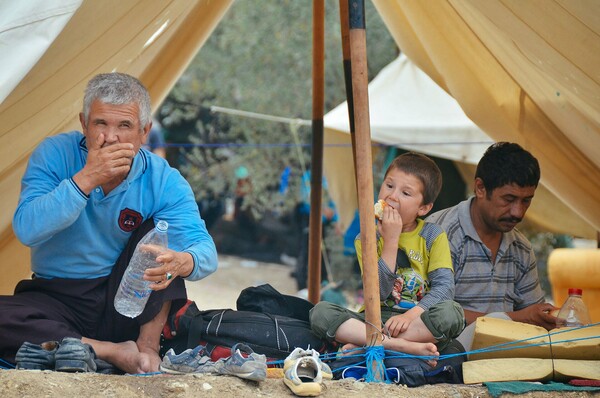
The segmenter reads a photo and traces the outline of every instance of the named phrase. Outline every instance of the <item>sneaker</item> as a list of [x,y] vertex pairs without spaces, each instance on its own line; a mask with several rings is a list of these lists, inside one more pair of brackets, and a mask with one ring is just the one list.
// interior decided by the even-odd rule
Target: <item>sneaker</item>
[[[236,343],[231,349],[231,356],[226,359],[219,359],[215,364],[216,367],[219,374],[228,375],[233,375],[245,379],[256,381],[264,381],[266,378],[267,368],[265,355],[255,353],[249,346],[241,343]],[[242,354],[244,353],[248,354],[245,356]]]
[[318,361],[312,355],[308,356],[301,356],[288,362],[287,367],[284,366],[284,376],[283,381],[294,394],[298,396],[318,396],[321,392],[321,388],[322,376],[321,367]]
[[172,374],[203,373],[217,373],[214,362],[206,355],[205,346],[199,345],[193,349],[187,349],[177,355],[172,348],[168,350],[163,358],[159,368],[161,372]]
[[59,345],[58,341],[50,341],[39,344],[35,344],[28,342],[24,342],[17,352],[15,357],[16,361],[16,369],[35,370],[54,370],[55,366],[55,355]]
[[328,380],[333,379],[333,374],[331,368],[326,364],[321,361],[320,356],[318,352],[312,349],[305,350],[299,347],[291,352],[284,362],[284,371],[289,367],[293,365],[296,360],[302,357],[307,356],[313,357],[316,360],[320,367],[323,379]]
[[61,342],[59,347],[55,355],[55,371],[72,372],[95,372],[97,368],[95,361],[95,352],[91,345],[83,343],[80,339],[71,337],[65,337]]

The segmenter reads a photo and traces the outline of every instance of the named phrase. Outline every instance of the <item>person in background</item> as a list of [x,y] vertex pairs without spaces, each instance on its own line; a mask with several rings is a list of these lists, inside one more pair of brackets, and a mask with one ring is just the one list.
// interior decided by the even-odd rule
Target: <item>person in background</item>
[[252,211],[248,206],[244,207],[245,197],[252,192],[252,183],[249,172],[245,166],[240,166],[235,170],[236,184],[234,193],[235,197],[234,202],[234,213],[233,217],[240,227],[246,229],[250,233],[254,234],[256,231],[256,227]]
[[[296,209],[297,216],[299,221],[298,223],[301,229],[301,240],[299,254],[297,260],[296,270],[293,274],[296,280],[298,291],[307,288],[308,269],[309,233],[310,215],[311,207],[310,203],[311,199],[311,173],[308,169],[302,176],[300,188],[300,201]],[[324,175],[322,181],[322,237],[324,240],[326,232],[332,227],[337,235],[341,235],[341,231],[338,221],[339,217],[337,211],[335,203],[329,194],[327,181]],[[321,276],[321,281],[326,281],[329,277],[322,253]]]
[[[472,324],[480,316],[488,315],[541,326],[549,330],[555,327],[556,318],[549,314],[556,307],[544,301],[544,293],[540,286],[535,256],[530,242],[515,227],[524,217],[532,201],[540,179],[540,168],[536,158],[516,143],[498,142],[487,149],[477,166],[474,184],[474,196],[450,208],[439,211],[429,216],[426,221],[439,224],[447,233],[450,244],[456,289],[455,299],[464,308],[467,324]],[[458,339],[467,350],[471,347],[474,325],[467,328]]]
[[160,157],[166,159],[166,149],[164,135],[164,130],[162,126],[156,118],[152,118],[152,126],[148,135],[147,142],[141,146],[146,149]]
[[[396,157],[386,171],[378,196],[379,200],[385,202],[383,214],[371,231],[361,231],[361,233],[376,233],[381,307],[381,319],[384,324],[382,345],[386,349],[415,355],[436,357],[464,328],[464,315],[461,306],[452,300],[454,295],[454,279],[447,236],[439,226],[419,219],[430,211],[442,187],[442,175],[436,164],[428,157],[411,151]],[[321,301],[309,312],[312,331],[319,337],[341,343],[344,351],[366,346],[367,342],[364,309],[357,313],[335,304]],[[360,236],[355,241],[357,255],[362,269],[362,250]],[[436,360],[431,358],[430,363],[434,364]]]
[[[70,371],[92,371],[96,369],[94,358],[101,359],[128,373],[157,372],[161,361],[159,354],[160,336],[167,318],[187,302],[184,280],[196,281],[217,270],[217,255],[215,245],[200,216],[191,187],[178,171],[170,167],[165,160],[139,149],[147,140],[152,125],[149,93],[135,77],[121,73],[98,74],[89,81],[85,90],[82,111],[79,116],[83,132],[73,131],[46,138],[33,152],[22,180],[21,194],[13,220],[13,229],[18,239],[31,249],[32,279],[19,282],[13,296],[0,296],[0,357],[22,368],[53,369],[55,357],[70,365]],[[158,219],[168,222],[169,249],[157,256],[158,267],[146,270],[143,279],[150,282],[153,291],[142,314],[132,320],[116,312],[113,302],[118,286],[137,243]]]

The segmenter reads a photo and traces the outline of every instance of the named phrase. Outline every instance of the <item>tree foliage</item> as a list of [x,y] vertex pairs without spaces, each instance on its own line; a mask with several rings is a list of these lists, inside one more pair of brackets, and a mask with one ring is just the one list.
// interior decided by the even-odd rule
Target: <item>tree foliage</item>
[[[302,167],[310,161],[311,127],[294,122],[284,123],[211,111],[211,107],[216,106],[297,120],[311,120],[312,113],[312,2],[295,0],[240,0],[235,2],[207,41],[160,108],[158,117],[167,131],[168,142],[181,147],[169,149],[169,160],[180,169],[192,186],[198,198],[214,195],[231,195],[235,180],[235,169],[240,166],[246,167],[252,180],[253,190],[245,201],[245,206],[250,206],[256,216],[260,217],[276,207],[286,212],[295,204]],[[326,0],[325,55],[325,113],[345,99],[338,0]],[[374,77],[379,70],[397,56],[397,48],[373,6],[367,2],[366,6],[369,79]],[[288,194],[281,196],[278,191],[281,173],[288,165],[292,170]]]

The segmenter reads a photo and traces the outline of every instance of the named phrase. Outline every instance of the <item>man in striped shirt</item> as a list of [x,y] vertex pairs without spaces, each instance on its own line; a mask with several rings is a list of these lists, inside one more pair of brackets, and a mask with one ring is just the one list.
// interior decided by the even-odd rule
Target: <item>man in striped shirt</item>
[[455,300],[463,307],[467,324],[472,324],[478,317],[490,314],[494,316],[544,327],[549,330],[555,327],[556,318],[548,313],[556,308],[544,300],[544,294],[539,283],[535,256],[530,243],[515,227],[523,218],[531,203],[540,178],[539,164],[531,154],[515,143],[499,142],[488,148],[477,166],[474,184],[474,196],[450,208],[439,211],[429,216],[427,221],[439,224],[446,232],[449,240],[455,279]]

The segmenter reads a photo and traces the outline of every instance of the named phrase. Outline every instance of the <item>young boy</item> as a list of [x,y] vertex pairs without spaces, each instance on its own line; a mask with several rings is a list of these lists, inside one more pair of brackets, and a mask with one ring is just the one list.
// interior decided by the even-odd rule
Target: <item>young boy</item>
[[[377,227],[368,233],[376,233],[382,322],[385,322],[383,346],[388,350],[423,356],[439,356],[439,352],[454,338],[464,329],[464,314],[462,308],[452,300],[454,295],[454,283],[452,265],[448,241],[445,232],[435,224],[427,223],[420,219],[430,211],[441,189],[442,177],[438,166],[429,157],[409,151],[397,157],[388,168],[379,192],[378,199],[385,202],[382,217],[377,222]],[[367,342],[364,312],[357,313],[329,302],[320,302],[310,312],[311,329],[318,336],[344,344],[343,350],[365,346]],[[359,235],[355,241],[358,259],[362,268],[361,242]]]

